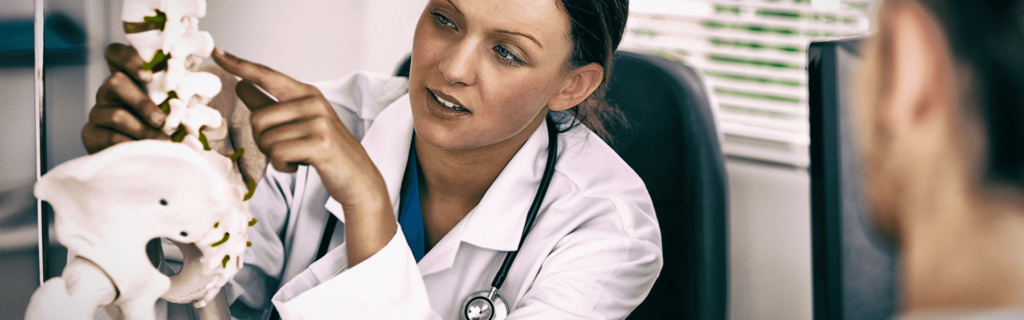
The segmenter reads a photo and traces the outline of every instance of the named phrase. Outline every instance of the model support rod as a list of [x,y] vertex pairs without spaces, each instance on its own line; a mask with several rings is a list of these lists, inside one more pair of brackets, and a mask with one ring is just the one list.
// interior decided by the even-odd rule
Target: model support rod
[[[34,48],[35,122],[36,129],[35,134],[36,146],[35,150],[36,166],[36,181],[43,175],[46,168],[46,135],[44,95],[44,62],[43,58],[44,50],[44,30],[45,26],[44,9],[44,0],[34,0]],[[48,218],[41,199],[36,198],[37,206],[38,250],[40,286],[46,279],[46,264],[48,251]]]

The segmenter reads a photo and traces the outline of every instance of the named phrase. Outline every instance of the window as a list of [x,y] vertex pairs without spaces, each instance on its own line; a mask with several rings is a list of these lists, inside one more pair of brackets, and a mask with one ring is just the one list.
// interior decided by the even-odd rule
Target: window
[[651,53],[670,59],[681,60],[703,72],[708,89],[714,97],[713,104],[717,101],[719,128],[724,134],[723,152],[728,155],[805,167],[809,164],[808,149],[809,141],[806,61],[806,49],[811,40],[863,34],[868,31],[871,0],[831,0],[834,8],[829,8],[830,1],[784,0],[633,0],[621,49]]

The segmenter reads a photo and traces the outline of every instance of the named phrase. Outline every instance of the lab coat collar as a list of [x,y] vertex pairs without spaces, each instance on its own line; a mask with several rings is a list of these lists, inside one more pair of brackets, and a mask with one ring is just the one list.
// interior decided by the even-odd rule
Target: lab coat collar
[[518,247],[529,208],[540,185],[547,158],[548,134],[547,127],[543,122],[528,139],[508,163],[486,192],[477,206],[465,217],[465,224],[461,237],[462,241],[480,247],[498,251],[516,251]]
[[[448,238],[455,236],[461,241],[479,247],[499,251],[515,251],[518,247],[527,213],[538,188],[546,162],[548,141],[546,125],[541,124],[508,163],[483,196],[479,204],[428,253],[423,260],[435,260],[431,255],[443,256],[440,260],[454,260],[454,253],[441,248]],[[408,159],[413,130],[413,122],[409,96],[405,95],[394,102],[379,114],[362,141],[362,145],[384,178],[397,219],[399,193]],[[340,204],[331,197],[326,205],[327,209],[344,222]],[[442,264],[450,265],[451,261]],[[443,250],[447,252],[434,252]]]

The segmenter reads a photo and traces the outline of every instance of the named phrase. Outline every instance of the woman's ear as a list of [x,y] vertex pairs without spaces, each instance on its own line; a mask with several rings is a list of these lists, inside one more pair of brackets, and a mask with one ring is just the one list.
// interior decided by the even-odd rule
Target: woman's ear
[[548,108],[553,111],[563,111],[578,105],[591,95],[600,85],[604,77],[604,68],[597,63],[591,63],[571,71],[560,89],[548,102]]

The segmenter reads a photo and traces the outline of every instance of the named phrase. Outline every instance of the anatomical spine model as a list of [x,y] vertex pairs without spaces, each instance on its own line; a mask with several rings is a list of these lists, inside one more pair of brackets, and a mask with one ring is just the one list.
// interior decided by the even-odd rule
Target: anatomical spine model
[[[198,30],[198,19],[205,15],[205,0],[125,0],[122,19],[130,42],[147,63],[144,69],[153,71],[152,81],[146,84],[148,94],[168,116],[163,131],[173,136],[171,141],[139,141],[118,144],[96,154],[75,159],[58,166],[41,178],[35,186],[36,196],[50,203],[55,210],[55,230],[57,238],[74,255],[61,276],[47,281],[32,297],[25,319],[89,319],[100,305],[114,318],[155,319],[155,301],[160,298],[177,303],[194,302],[195,307],[205,307],[243,265],[243,253],[249,244],[246,230],[257,222],[250,214],[248,200],[254,191],[256,176],[245,182],[236,163],[244,151],[240,148],[228,157],[210,148],[210,143],[224,143],[228,130],[226,122],[218,111],[206,106],[221,89],[219,77],[208,73],[196,72],[202,57],[209,57],[214,45],[209,33]],[[144,250],[150,239],[168,238],[182,251],[183,265],[178,274],[168,277],[156,270]]]
[[[163,130],[167,135],[173,135],[176,141],[182,141],[194,145],[208,139],[223,139],[227,133],[225,122],[218,112],[206,105],[221,90],[221,84],[217,76],[203,72],[195,72],[204,57],[209,57],[214,47],[212,38],[207,32],[198,30],[198,20],[205,15],[205,0],[125,0],[122,17],[129,41],[147,63],[142,69],[153,72],[153,80],[146,85],[150,98],[168,115]],[[199,132],[204,125],[209,131]]]

